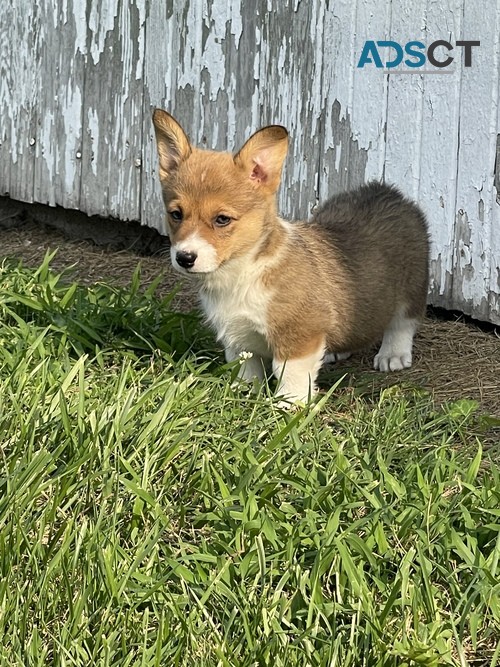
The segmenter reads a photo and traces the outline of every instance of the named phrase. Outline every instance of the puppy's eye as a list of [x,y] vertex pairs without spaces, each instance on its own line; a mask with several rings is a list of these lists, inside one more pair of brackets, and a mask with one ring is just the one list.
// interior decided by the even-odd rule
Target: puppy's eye
[[169,210],[169,214],[173,220],[177,222],[181,222],[183,218],[182,213],[179,209],[175,209],[170,211]]
[[226,226],[231,222],[231,218],[229,216],[223,215],[222,214],[217,216],[215,220],[215,224],[220,227],[222,227]]

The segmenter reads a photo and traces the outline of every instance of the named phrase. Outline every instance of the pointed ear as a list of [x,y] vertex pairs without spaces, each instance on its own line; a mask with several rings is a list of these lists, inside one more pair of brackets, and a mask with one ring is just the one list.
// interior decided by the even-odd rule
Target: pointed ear
[[155,109],[153,116],[156,137],[160,168],[160,179],[166,178],[179,167],[180,163],[188,157],[191,153],[191,146],[187,137],[184,131],[177,121],[166,111],[159,109]]
[[247,173],[249,179],[254,182],[256,187],[261,187],[269,193],[274,195],[280,184],[282,166],[287,153],[288,143],[288,132],[283,126],[273,125],[261,129],[251,136],[234,158],[234,162]]

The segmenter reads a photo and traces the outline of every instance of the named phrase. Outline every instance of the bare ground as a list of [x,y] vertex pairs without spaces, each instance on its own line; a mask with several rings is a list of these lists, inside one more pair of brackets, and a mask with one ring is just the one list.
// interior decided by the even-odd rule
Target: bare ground
[[[404,381],[431,391],[437,403],[465,398],[479,401],[482,412],[500,418],[500,328],[472,322],[463,317],[439,316],[431,310],[420,329],[415,342],[414,364],[411,370],[404,371]],[[22,260],[26,266],[35,267],[40,264],[47,250],[59,249],[51,265],[58,271],[72,266],[72,278],[85,285],[103,281],[123,286],[128,284],[136,266],[140,261],[143,283],[147,285],[160,274],[164,274],[158,291],[166,294],[179,280],[170,267],[166,250],[156,243],[155,254],[145,255],[134,249],[116,250],[103,248],[89,241],[72,240],[56,229],[28,219],[9,220],[7,228],[0,228],[0,261],[6,257]],[[341,365],[351,376],[351,381],[355,386],[357,373],[373,377],[374,388],[401,381],[403,374],[380,374],[371,370],[371,358],[366,355],[357,355]],[[186,282],[174,303],[175,307],[184,310],[195,308],[197,300],[192,285]],[[0,225],[6,220],[0,217]]]

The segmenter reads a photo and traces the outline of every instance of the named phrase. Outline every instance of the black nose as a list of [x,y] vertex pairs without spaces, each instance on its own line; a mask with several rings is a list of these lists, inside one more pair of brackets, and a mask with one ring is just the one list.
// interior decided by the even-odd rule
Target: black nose
[[196,253],[181,251],[176,252],[176,261],[182,268],[189,269],[193,267],[195,262],[197,258],[197,254]]

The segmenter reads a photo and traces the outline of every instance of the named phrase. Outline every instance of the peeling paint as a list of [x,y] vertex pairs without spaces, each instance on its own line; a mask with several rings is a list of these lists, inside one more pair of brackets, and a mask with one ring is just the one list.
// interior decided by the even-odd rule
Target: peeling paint
[[77,168],[75,162],[76,151],[79,146],[81,149],[81,130],[80,115],[82,108],[82,96],[80,88],[78,86],[73,90],[68,90],[65,105],[66,112],[63,117],[64,129],[66,141],[74,150],[66,150],[64,153],[62,175],[65,180],[62,186],[70,190],[75,179],[75,173]]
[[472,229],[466,210],[460,209],[457,214],[455,232],[456,244],[457,249],[456,254],[456,269],[458,281],[454,285],[461,284],[461,290],[465,290],[464,288],[474,280],[475,271],[473,263],[474,259],[473,247],[471,239]]
[[[84,55],[87,53],[87,34],[86,11],[86,3],[73,3],[72,0],[65,0],[63,7],[62,23],[64,24],[73,19],[75,30],[75,39],[74,44],[75,54],[79,52]],[[54,12],[54,21],[55,19],[54,29],[58,29],[56,18],[56,14]]]
[[[334,100],[330,116],[331,125],[325,128],[325,135],[330,138],[329,148],[322,157],[322,170],[324,182],[320,182],[320,194],[323,199],[339,192],[362,184],[366,179],[366,167],[368,159],[368,151],[359,146],[359,141],[354,136],[349,113],[343,113],[339,100]],[[333,151],[333,166],[330,155]]]
[[[91,56],[94,65],[98,64],[104,49],[106,38],[115,28],[115,23],[118,13],[119,0],[106,0],[106,2],[98,3],[91,3],[88,27],[91,35],[89,52]],[[78,0],[75,4],[79,4]]]
[[442,253],[439,253],[436,258],[431,259],[430,264],[430,275],[429,292],[431,303],[437,306],[447,307],[449,303],[449,295],[452,291],[453,279],[453,274],[445,268],[446,262],[443,261]]
[[484,217],[484,212],[485,204],[483,199],[481,198],[478,203],[478,216],[480,221],[483,222],[484,222],[485,218]]
[[99,122],[98,115],[95,109],[89,109],[87,114],[88,138],[92,146],[90,160],[91,169],[96,177],[100,158],[99,149]]
[[496,192],[496,203],[500,205],[500,134],[497,134],[496,141],[495,165],[494,168],[494,185]]

